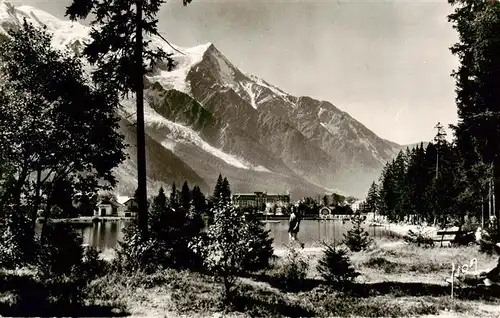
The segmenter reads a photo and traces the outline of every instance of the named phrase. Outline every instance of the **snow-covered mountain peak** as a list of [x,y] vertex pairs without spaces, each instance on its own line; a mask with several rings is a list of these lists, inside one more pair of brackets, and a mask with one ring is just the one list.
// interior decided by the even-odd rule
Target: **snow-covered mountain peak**
[[[294,96],[256,76],[244,73],[211,43],[186,48],[168,44],[165,40],[159,37],[151,37],[152,45],[172,54],[174,66],[169,70],[165,61],[156,61],[155,67],[146,77],[150,85],[146,85],[146,127],[148,142],[148,170],[151,180],[170,184],[188,179],[195,184],[212,184],[220,173],[228,176],[235,185],[235,191],[255,191],[265,189],[272,191],[282,191],[295,187],[301,193],[316,193],[335,188],[354,193],[364,191],[378,174],[384,163],[395,155],[398,146],[380,138],[353,118],[330,103],[305,96]],[[20,27],[24,19],[37,26],[44,26],[53,37],[52,43],[55,48],[77,52],[90,40],[89,35],[90,28],[79,23],[63,20],[30,6],[15,7],[8,2],[0,0],[0,33]],[[134,106],[127,99],[124,103],[128,107],[122,117],[121,131],[125,133],[131,145],[135,144],[135,133],[129,121],[133,121]],[[135,187],[135,165],[132,146],[131,159],[117,170],[122,180],[128,175],[131,187]]]
[[53,36],[52,45],[58,49],[73,49],[75,44],[80,45],[89,40],[89,28],[79,23],[60,19],[42,10],[29,6],[23,6],[15,7],[7,1],[0,0],[0,33],[5,33],[9,30],[20,28],[24,20],[36,26],[43,27]]

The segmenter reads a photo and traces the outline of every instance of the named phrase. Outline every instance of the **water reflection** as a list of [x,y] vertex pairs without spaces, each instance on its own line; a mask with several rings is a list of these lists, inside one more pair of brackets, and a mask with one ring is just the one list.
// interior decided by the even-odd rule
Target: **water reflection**
[[119,241],[123,240],[123,234],[122,229],[126,226],[126,222],[122,221],[116,222],[99,222],[91,224],[81,229],[83,238],[85,244],[91,245],[95,247],[99,250],[104,250],[109,248],[113,248],[117,246]]
[[[298,237],[306,246],[311,246],[316,244],[321,241],[341,242],[346,232],[352,228],[351,223],[340,220],[302,220],[300,227],[300,231]],[[126,221],[120,221],[116,222],[100,222],[87,225],[76,231],[81,231],[85,243],[93,246],[102,251],[107,249],[116,247],[119,241],[123,239],[123,234],[122,230],[126,225]],[[288,225],[288,220],[279,220],[265,223],[266,228],[269,229],[276,246],[282,246],[289,242]],[[385,230],[382,228],[376,228],[370,227],[369,232],[370,236],[380,236]]]

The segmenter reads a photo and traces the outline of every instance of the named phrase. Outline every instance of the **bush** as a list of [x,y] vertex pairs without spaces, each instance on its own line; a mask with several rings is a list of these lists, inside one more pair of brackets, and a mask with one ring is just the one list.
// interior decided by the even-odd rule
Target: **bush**
[[337,286],[340,286],[350,284],[360,274],[355,271],[345,250],[341,248],[336,248],[331,244],[325,244],[325,249],[323,255],[318,262],[317,269],[320,274],[327,283]]
[[373,257],[363,264],[367,267],[382,270],[386,273],[399,273],[405,270],[405,266],[388,260],[382,257]]
[[243,269],[243,263],[248,252],[250,243],[248,240],[248,235],[245,217],[243,213],[228,203],[219,202],[213,210],[214,218],[213,224],[207,230],[205,240],[200,240],[194,248],[199,251],[204,257],[204,265],[223,282],[224,286],[225,300],[228,302],[232,300],[237,275],[241,273]]
[[364,230],[362,226],[364,222],[364,218],[358,213],[355,213],[351,221],[354,227],[344,235],[344,239],[343,243],[352,251],[357,252],[367,249],[370,244],[372,243],[372,239],[369,237],[369,233],[365,230]]
[[252,272],[268,268],[270,260],[274,253],[273,244],[273,239],[270,235],[270,231],[265,229],[264,224],[259,220],[252,216],[246,216],[248,230],[246,232],[248,236],[247,239],[249,243],[249,249],[245,256],[242,266],[245,271]]
[[36,253],[37,245],[34,239],[31,221],[28,218],[25,213],[19,212],[8,214],[0,220],[0,267],[11,268],[21,267],[32,263],[33,257]]
[[194,252],[191,246],[203,228],[203,221],[200,214],[195,211],[193,207],[188,210],[181,208],[174,209],[168,201],[162,188],[154,199],[150,210],[148,220],[149,238],[146,242],[141,238],[142,234],[138,226],[136,219],[124,229],[124,240],[120,242],[117,252],[118,257],[113,264],[116,269],[133,272],[139,270],[150,272],[165,268],[186,269],[201,269],[202,261],[199,254]]
[[160,268],[160,264],[163,263],[162,258],[167,257],[166,252],[158,247],[159,242],[154,243],[151,239],[146,242],[142,241],[141,233],[137,223],[137,217],[123,229],[124,236],[122,241],[119,242],[116,252],[117,257],[113,261],[111,265],[113,269],[119,271],[132,272],[142,270],[148,273],[154,272]]
[[306,277],[309,266],[307,259],[300,254],[299,250],[292,245],[287,245],[287,253],[282,261],[278,266],[277,273],[276,275],[281,286],[283,288],[290,291],[296,291],[300,289],[300,286]]
[[43,227],[39,253],[37,262],[41,283],[46,287],[50,300],[64,304],[80,305],[85,295],[85,288],[91,280],[106,273],[106,266],[105,262],[99,259],[99,254],[95,248],[84,248],[82,244],[83,240],[81,236],[72,229],[71,225],[63,224],[54,224],[48,223]]
[[62,224],[54,224],[48,223],[43,227],[38,262],[39,268],[43,274],[50,275],[54,274],[58,275],[71,273],[74,267],[80,265],[82,261],[84,250],[82,237],[73,230],[70,225]]
[[482,237],[480,243],[480,251],[489,255],[496,254],[500,254],[500,248],[495,244],[500,242],[500,229],[497,224],[496,220],[491,222],[487,225],[483,231]]
[[411,230],[409,230],[407,235],[405,236],[404,237],[404,241],[408,243],[415,244],[420,247],[421,246],[428,248],[433,247],[435,243],[432,237],[430,237],[422,232],[422,228],[416,232]]

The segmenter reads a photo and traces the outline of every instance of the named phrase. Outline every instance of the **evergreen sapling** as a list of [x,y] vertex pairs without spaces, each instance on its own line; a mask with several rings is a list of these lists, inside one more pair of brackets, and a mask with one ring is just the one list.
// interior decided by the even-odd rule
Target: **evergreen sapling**
[[352,252],[358,252],[367,249],[370,244],[372,243],[372,239],[369,237],[369,233],[363,228],[364,219],[359,213],[355,213],[351,221],[354,227],[348,231],[344,236],[344,242]]

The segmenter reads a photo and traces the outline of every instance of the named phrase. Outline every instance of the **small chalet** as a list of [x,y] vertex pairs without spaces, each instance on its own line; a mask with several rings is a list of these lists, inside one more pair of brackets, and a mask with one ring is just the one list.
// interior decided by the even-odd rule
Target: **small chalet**
[[94,215],[97,216],[101,217],[112,216],[118,216],[118,209],[121,205],[113,199],[103,198],[98,202],[97,209]]
[[94,216],[105,217],[109,216],[118,217],[131,217],[135,216],[137,209],[137,204],[134,198],[122,196],[118,196],[117,198],[104,198],[99,201],[97,206],[97,210],[95,211]]
[[138,205],[135,199],[136,198],[124,196],[119,196],[118,195],[117,200],[120,205],[119,209],[118,210],[118,216],[125,217],[134,217],[138,209]]

